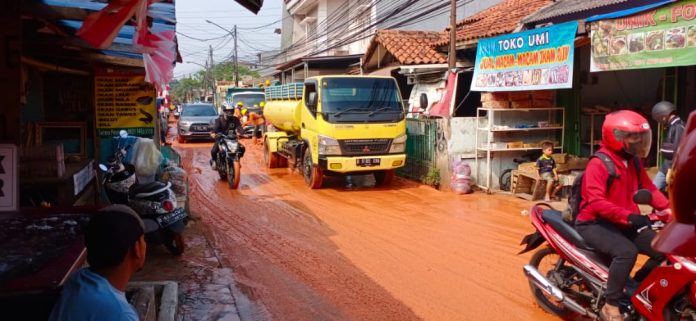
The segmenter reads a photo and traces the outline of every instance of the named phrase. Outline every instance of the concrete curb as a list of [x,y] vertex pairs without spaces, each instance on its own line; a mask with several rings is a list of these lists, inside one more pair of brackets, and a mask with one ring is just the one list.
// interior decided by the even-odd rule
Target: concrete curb
[[128,288],[149,287],[154,287],[156,294],[160,294],[160,303],[157,315],[157,321],[176,321],[176,316],[178,304],[178,283],[173,281],[153,281],[151,282],[143,281],[128,283]]

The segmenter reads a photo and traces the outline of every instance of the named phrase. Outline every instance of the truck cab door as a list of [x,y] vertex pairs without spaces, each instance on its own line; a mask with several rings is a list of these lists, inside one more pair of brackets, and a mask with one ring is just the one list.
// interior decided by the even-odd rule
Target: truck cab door
[[316,80],[310,80],[305,82],[304,86],[303,101],[303,107],[301,113],[301,137],[309,143],[312,154],[313,163],[318,164],[318,138],[319,126],[318,113],[320,104],[319,99],[319,86]]

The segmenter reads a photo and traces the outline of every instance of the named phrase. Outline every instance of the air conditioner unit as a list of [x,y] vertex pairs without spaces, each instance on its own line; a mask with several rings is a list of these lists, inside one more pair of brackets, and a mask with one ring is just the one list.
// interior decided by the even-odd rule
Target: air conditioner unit
[[416,77],[414,76],[407,76],[407,85],[414,85],[416,82]]

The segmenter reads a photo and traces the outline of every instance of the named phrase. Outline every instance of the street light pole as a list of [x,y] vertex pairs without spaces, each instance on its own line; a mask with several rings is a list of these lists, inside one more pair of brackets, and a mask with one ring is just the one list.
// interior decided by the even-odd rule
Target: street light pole
[[456,66],[456,7],[456,0],[451,0],[450,28],[450,45],[449,50],[448,65],[450,69],[454,69]]
[[234,31],[231,31],[209,20],[206,20],[207,23],[214,25],[232,35],[234,39],[234,58],[235,80],[235,86],[239,86],[239,72],[237,56],[237,25],[234,25]]

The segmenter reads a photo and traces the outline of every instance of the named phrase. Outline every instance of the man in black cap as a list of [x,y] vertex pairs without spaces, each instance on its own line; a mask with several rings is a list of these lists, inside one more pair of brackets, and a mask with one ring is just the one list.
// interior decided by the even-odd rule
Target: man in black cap
[[49,320],[54,321],[64,320],[77,321],[99,320],[112,321],[137,321],[138,317],[132,306],[127,302],[124,291],[131,276],[144,265],[146,250],[146,244],[144,238],[144,226],[138,215],[131,209],[124,205],[111,205],[92,217],[86,229],[85,242],[89,267],[81,269],[70,277],[61,292],[59,300],[54,307]]
[[652,112],[653,119],[667,128],[667,133],[660,150],[664,157],[664,161],[653,180],[653,184],[660,190],[664,191],[671,178],[671,173],[672,161],[679,145],[685,129],[684,123],[678,115],[675,107],[671,102],[665,101],[661,101],[654,105]]

